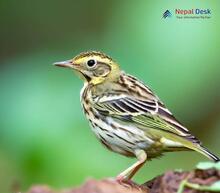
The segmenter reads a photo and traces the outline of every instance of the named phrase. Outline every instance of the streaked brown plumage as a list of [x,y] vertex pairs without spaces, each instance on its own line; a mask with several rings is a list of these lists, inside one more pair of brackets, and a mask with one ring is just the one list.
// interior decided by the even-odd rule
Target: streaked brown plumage
[[80,54],[71,60],[55,63],[55,65],[74,69],[83,79],[85,84],[81,92],[81,101],[84,112],[91,125],[92,129],[99,140],[109,149],[113,151],[124,155],[137,157],[138,161],[122,173],[116,178],[120,181],[130,179],[145,162],[149,159],[160,156],[165,152],[187,150],[194,150],[202,154],[215,161],[220,159],[201,146],[200,141],[191,134],[172,114],[152,91],[138,79],[121,71],[118,64],[108,56],[100,52],[91,51]]

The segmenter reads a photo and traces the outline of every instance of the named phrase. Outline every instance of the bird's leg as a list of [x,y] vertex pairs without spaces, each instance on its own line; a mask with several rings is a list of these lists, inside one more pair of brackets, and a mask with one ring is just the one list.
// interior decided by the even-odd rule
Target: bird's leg
[[116,179],[118,182],[129,181],[135,174],[143,165],[145,163],[147,159],[147,155],[145,151],[143,150],[136,150],[135,152],[136,158],[137,156],[138,161],[124,171],[117,176]]

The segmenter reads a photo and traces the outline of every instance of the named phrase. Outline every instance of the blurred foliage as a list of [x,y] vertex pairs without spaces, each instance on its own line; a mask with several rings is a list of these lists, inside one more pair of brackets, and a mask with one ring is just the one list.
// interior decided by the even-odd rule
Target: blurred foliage
[[[187,178],[181,182],[178,190],[177,193],[183,193],[186,187],[192,189],[197,190],[203,192],[220,192],[220,180],[215,181],[210,184],[210,180],[209,182],[206,178],[206,184],[207,182],[208,182],[208,185],[200,184],[199,182],[199,185],[197,181],[197,183],[188,182],[191,181]],[[213,162],[199,162],[196,167],[196,169],[203,170],[207,170],[207,174],[208,172],[208,170],[214,169],[218,171],[220,168],[220,162],[215,163]],[[215,179],[218,179],[211,175],[212,176],[208,179],[212,178]]]
[[[220,88],[219,64],[220,58],[220,35],[220,4],[219,0],[207,1],[173,1],[169,0],[147,1],[105,1],[93,0],[74,1],[42,0],[34,1],[22,0],[18,1],[8,0],[0,0],[1,17],[0,56],[1,61],[0,82],[1,93],[0,100],[0,192],[6,192],[12,189],[25,189],[32,184],[48,184],[58,188],[70,186],[80,183],[89,176],[100,178],[108,176],[114,176],[135,161],[110,152],[101,146],[92,133],[82,112],[79,100],[79,94],[82,83],[72,72],[51,66],[53,62],[70,58],[82,51],[91,50],[99,50],[105,52],[117,60],[125,71],[138,77],[147,83],[167,105],[172,112],[211,150],[220,155],[220,129]],[[142,182],[169,169],[177,168],[190,169],[203,157],[193,152],[169,153],[161,159],[150,162],[139,172],[135,179]],[[176,8],[188,9],[193,8],[211,8],[213,18],[204,20],[180,20],[173,18],[162,20],[162,13],[167,9],[172,10]]]
[[196,167],[197,169],[204,170],[212,169],[213,168],[217,170],[220,170],[220,162],[214,163],[216,162],[199,162]]

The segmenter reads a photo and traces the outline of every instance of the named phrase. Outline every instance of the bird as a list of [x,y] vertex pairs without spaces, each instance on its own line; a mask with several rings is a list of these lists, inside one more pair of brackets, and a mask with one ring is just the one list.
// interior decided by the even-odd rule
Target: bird
[[189,130],[178,121],[154,92],[145,84],[134,76],[125,73],[120,67],[118,63],[109,56],[101,52],[95,51],[87,51],[79,54],[72,59],[54,63],[55,66],[70,68],[84,81],[84,85],[80,93],[80,99],[83,111],[91,126],[91,128],[97,138],[105,147],[114,152],[130,157],[136,157],[137,161],[125,170],[120,173],[115,179],[119,182],[123,182],[130,181],[136,173],[145,163],[148,160],[162,156],[166,152],[183,151],[192,150],[202,154],[212,160],[216,162],[220,161],[218,157],[202,146],[201,142],[195,136],[191,134]]

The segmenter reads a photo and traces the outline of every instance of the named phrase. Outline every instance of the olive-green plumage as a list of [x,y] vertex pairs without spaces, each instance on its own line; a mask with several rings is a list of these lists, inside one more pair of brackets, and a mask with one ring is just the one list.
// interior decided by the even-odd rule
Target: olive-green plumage
[[71,60],[55,63],[56,66],[68,67],[76,71],[83,80],[85,84],[81,92],[81,101],[84,112],[91,125],[92,129],[99,140],[109,149],[115,152],[128,156],[133,156],[137,157],[138,161],[122,173],[117,178],[119,181],[131,178],[144,163],[149,159],[160,156],[165,152],[187,150],[193,150],[202,154],[215,161],[220,159],[201,146],[200,141],[193,136],[173,115],[153,92],[149,87],[136,78],[123,72],[117,63],[108,56],[100,52],[92,52],[83,52]]

